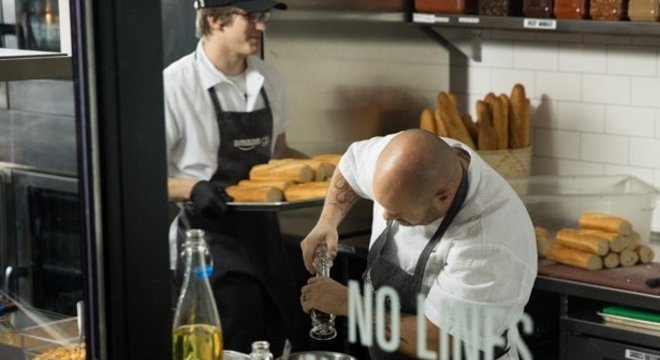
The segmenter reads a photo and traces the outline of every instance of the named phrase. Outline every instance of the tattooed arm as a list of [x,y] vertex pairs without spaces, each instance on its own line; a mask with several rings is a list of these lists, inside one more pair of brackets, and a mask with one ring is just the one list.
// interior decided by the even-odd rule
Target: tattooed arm
[[301,244],[305,266],[311,274],[316,273],[312,264],[314,251],[320,244],[325,244],[331,257],[335,257],[337,253],[337,248],[338,236],[337,227],[344,218],[352,206],[358,201],[359,197],[350,186],[338,167],[330,183],[324,206],[319,219],[317,223]]

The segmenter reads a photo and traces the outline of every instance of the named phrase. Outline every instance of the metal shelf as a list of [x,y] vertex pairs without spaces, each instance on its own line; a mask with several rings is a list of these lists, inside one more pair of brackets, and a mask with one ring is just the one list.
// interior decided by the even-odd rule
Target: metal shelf
[[582,33],[617,35],[646,35],[655,36],[660,35],[660,23],[650,22],[615,21],[573,20],[512,17],[444,14],[412,13],[412,23],[420,25],[474,29],[521,30],[526,31],[549,32]]
[[596,314],[591,314],[587,312],[580,313],[562,317],[560,320],[566,331],[613,340],[620,342],[635,344],[658,349],[658,345],[660,341],[660,337],[652,332],[632,327],[607,324],[602,321]]
[[344,11],[322,10],[290,10],[286,11],[276,12],[273,15],[273,20],[296,21],[348,21],[371,22],[379,22],[402,23],[406,22],[406,13],[402,12],[384,12],[362,11]]
[[9,81],[35,79],[58,78],[72,78],[72,64],[71,57],[66,54],[60,53],[10,49],[0,48],[0,81]]

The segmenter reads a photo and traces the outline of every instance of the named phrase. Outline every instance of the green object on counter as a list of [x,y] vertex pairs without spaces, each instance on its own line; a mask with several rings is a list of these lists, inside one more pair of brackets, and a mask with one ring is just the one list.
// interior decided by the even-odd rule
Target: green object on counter
[[606,314],[640,320],[655,322],[660,323],[660,313],[652,312],[650,311],[611,305],[613,306],[607,306],[602,309],[602,313]]

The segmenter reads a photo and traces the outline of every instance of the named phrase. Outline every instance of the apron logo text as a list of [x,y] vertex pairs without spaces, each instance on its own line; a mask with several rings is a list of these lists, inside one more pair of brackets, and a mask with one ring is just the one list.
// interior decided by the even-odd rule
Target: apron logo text
[[[484,359],[494,359],[495,346],[502,347],[506,345],[504,339],[494,329],[496,321],[504,319],[507,315],[504,311],[494,307],[480,306],[454,302],[442,304],[442,308],[459,315],[451,340],[453,352],[450,358],[449,334],[445,331],[440,332],[439,344],[440,354],[427,348],[426,319],[424,313],[424,294],[417,294],[417,357],[421,359],[459,360],[479,359],[479,350],[483,349]],[[348,337],[350,343],[357,343],[358,333],[362,345],[370,347],[375,345],[386,351],[396,351],[400,344],[400,299],[395,289],[384,285],[374,292],[372,285],[365,284],[363,294],[358,281],[348,280]],[[517,349],[520,359],[533,359],[531,352],[524,342],[518,330],[517,324],[521,323],[523,333],[529,335],[533,333],[533,320],[524,312],[520,319],[508,319],[508,339]],[[464,344],[465,352],[460,351]]]
[[243,151],[248,151],[253,149],[259,146],[265,147],[269,146],[270,142],[270,136],[266,136],[259,138],[241,139],[237,139],[232,142],[234,147]]

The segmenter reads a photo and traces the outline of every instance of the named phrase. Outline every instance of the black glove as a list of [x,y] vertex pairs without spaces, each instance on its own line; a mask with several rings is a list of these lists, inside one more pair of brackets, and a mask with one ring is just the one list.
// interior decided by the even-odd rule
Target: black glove
[[226,193],[225,189],[219,183],[212,181],[200,181],[193,186],[191,193],[191,199],[193,206],[196,215],[206,217],[219,217],[225,215],[228,210],[227,202],[233,201],[232,197]]

